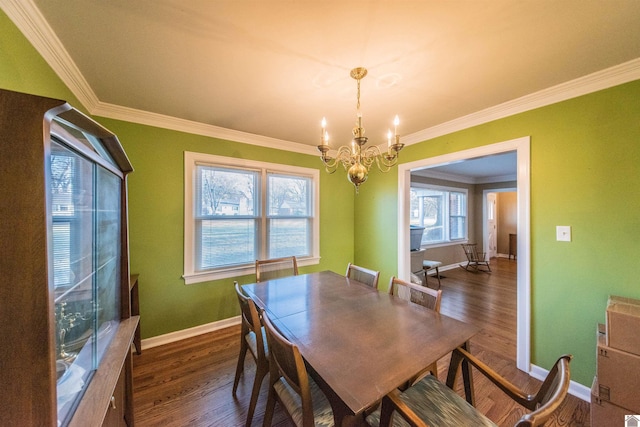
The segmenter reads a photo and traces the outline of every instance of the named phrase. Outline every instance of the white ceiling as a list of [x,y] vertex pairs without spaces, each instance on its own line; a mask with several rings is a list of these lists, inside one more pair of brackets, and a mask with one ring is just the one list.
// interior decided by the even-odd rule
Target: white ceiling
[[463,182],[471,184],[493,183],[498,182],[517,181],[517,155],[516,151],[511,151],[503,153],[458,161],[446,164],[411,171],[411,175],[442,179],[457,182]]
[[[319,144],[321,118],[326,116],[333,146],[348,143],[355,120],[356,82],[348,76],[352,67],[365,66],[370,73],[362,82],[362,112],[370,143],[382,143],[396,113],[400,118],[399,134],[409,136],[471,114],[640,58],[640,0],[425,0],[421,1],[165,0],[0,0],[0,5],[24,32],[37,33],[29,38],[40,51],[51,50],[53,59],[43,54],[55,70],[66,69],[64,79],[80,99],[94,99],[91,113],[119,118],[124,115],[178,119],[219,129],[258,135],[281,141],[313,146]],[[18,24],[23,19],[35,25]]]

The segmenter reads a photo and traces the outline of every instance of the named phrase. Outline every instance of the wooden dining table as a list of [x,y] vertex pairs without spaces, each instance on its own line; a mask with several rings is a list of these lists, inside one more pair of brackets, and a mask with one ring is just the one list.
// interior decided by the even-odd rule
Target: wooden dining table
[[[311,374],[326,395],[332,406],[336,425],[357,425],[362,422],[364,412],[391,391],[405,383],[432,363],[442,358],[459,346],[468,348],[468,341],[480,330],[476,327],[390,295],[331,271],[280,278],[258,283],[243,285],[243,289],[266,314],[285,337],[298,347]],[[467,400],[473,404],[472,379],[469,366],[462,361],[462,372]],[[447,380],[449,387],[453,386],[460,361],[451,364]]]

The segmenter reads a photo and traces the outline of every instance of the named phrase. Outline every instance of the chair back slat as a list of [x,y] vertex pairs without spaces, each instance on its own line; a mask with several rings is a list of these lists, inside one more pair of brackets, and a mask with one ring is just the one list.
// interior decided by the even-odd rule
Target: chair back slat
[[532,412],[523,416],[514,427],[538,427],[544,425],[560,407],[568,393],[570,382],[570,367],[571,355],[563,355],[557,361],[547,376],[538,392],[532,400],[536,407]]
[[[466,256],[468,261],[466,266],[462,266],[467,271],[469,267],[473,267],[476,270],[480,271],[491,272],[489,261],[485,252],[478,252],[476,243],[468,243],[466,244],[461,244]],[[478,270],[481,265],[487,268],[485,270]]]
[[563,381],[568,383],[569,373],[569,362],[572,356],[566,355],[559,358],[548,374],[536,395],[535,400],[538,406],[541,406],[546,404],[553,399],[558,390],[562,389],[564,386]]
[[290,257],[286,257],[261,260],[256,260],[256,281],[260,282],[277,278],[298,275],[297,259],[294,255]]
[[372,270],[349,263],[348,264],[346,272],[346,277],[360,282],[377,289],[378,285],[379,275],[379,271]]
[[442,290],[436,290],[409,282],[403,280],[392,276],[389,286],[389,294],[393,295],[416,304],[418,304],[435,311],[439,313],[442,295]]
[[478,261],[484,261],[484,259],[480,259],[477,249],[477,244],[473,243],[474,244],[462,244],[466,257],[467,255],[468,260],[473,262]]

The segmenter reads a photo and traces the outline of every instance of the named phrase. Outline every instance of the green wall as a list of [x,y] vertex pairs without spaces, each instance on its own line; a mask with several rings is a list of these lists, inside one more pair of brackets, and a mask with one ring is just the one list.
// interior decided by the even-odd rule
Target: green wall
[[[143,338],[151,337],[239,315],[239,309],[232,285],[234,278],[188,285],[180,278],[183,272],[184,246],[184,151],[190,151],[315,168],[319,168],[320,161],[318,157],[259,147],[108,119],[98,118],[101,123],[118,135],[135,169],[129,180],[129,210],[131,270],[140,274],[140,298]],[[300,268],[302,272],[325,270],[342,271],[353,257],[353,192],[347,183],[340,179],[340,174],[328,175],[323,172],[320,176],[320,217],[321,265]],[[255,275],[236,278],[241,284],[255,282]]]
[[[640,176],[638,169],[640,150],[640,80],[406,147],[401,154],[402,163],[531,135],[532,363],[548,368],[560,353],[574,353],[572,379],[588,387],[595,372],[595,326],[603,321],[608,294],[640,298],[640,289],[635,278],[635,264],[640,254],[639,235]],[[129,180],[131,260],[132,271],[139,272],[143,338],[151,337],[234,316],[237,311],[229,279],[185,286],[181,278],[183,257],[183,150],[316,167],[318,158],[97,117],[98,121],[118,134],[136,170]],[[397,172],[385,174],[373,171],[357,197],[341,172],[334,175],[321,174],[321,264],[302,271],[330,269],[341,272],[349,261],[381,270],[381,284],[397,272]],[[76,107],[81,105],[2,11],[0,14],[0,87],[68,100]],[[555,225],[572,225],[573,242],[568,243],[555,241]]]
[[11,90],[65,100],[80,110],[86,113],[76,98],[24,36],[0,8],[0,58],[0,87]]
[[[183,270],[183,255],[184,151],[191,151],[301,166],[320,169],[319,157],[265,148],[115,120],[96,117],[97,121],[118,135],[135,170],[129,177],[129,222],[131,271],[140,274],[139,284],[142,338],[148,338],[232,317],[240,313],[232,284],[234,277],[223,280],[186,285],[181,277]],[[71,105],[83,109],[78,101],[4,13],[0,11],[0,84],[2,88],[67,100]],[[300,268],[302,272],[322,270],[344,271],[348,262],[353,261],[353,243],[354,191],[343,174],[329,175],[322,171],[320,177],[320,251],[321,261],[319,265]],[[253,276],[235,278],[243,283],[256,281]]]
[[[589,387],[595,373],[596,345],[596,323],[604,323],[607,299],[610,294],[640,298],[640,286],[637,277],[637,260],[640,255],[640,119],[640,80],[609,89],[534,110],[406,147],[401,153],[401,162],[408,162],[531,135],[531,215],[532,363],[549,369],[559,355],[570,352],[575,356],[572,366],[572,379]],[[382,266],[382,277],[391,275],[397,268],[396,230],[397,174],[389,174],[383,179],[370,179],[356,199],[355,248],[356,262]],[[571,225],[572,242],[555,241],[556,225]]]

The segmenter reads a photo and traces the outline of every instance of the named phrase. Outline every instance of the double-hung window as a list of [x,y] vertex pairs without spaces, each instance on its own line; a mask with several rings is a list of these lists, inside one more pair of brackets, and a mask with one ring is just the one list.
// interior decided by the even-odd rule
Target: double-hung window
[[421,245],[434,245],[458,242],[467,239],[467,223],[468,209],[467,204],[468,194],[467,189],[413,184],[410,191],[410,225],[424,227]]
[[190,283],[254,273],[255,260],[296,255],[299,265],[317,264],[319,257],[319,226],[318,207],[319,175],[318,170],[291,166],[186,152],[185,157],[185,282]]

